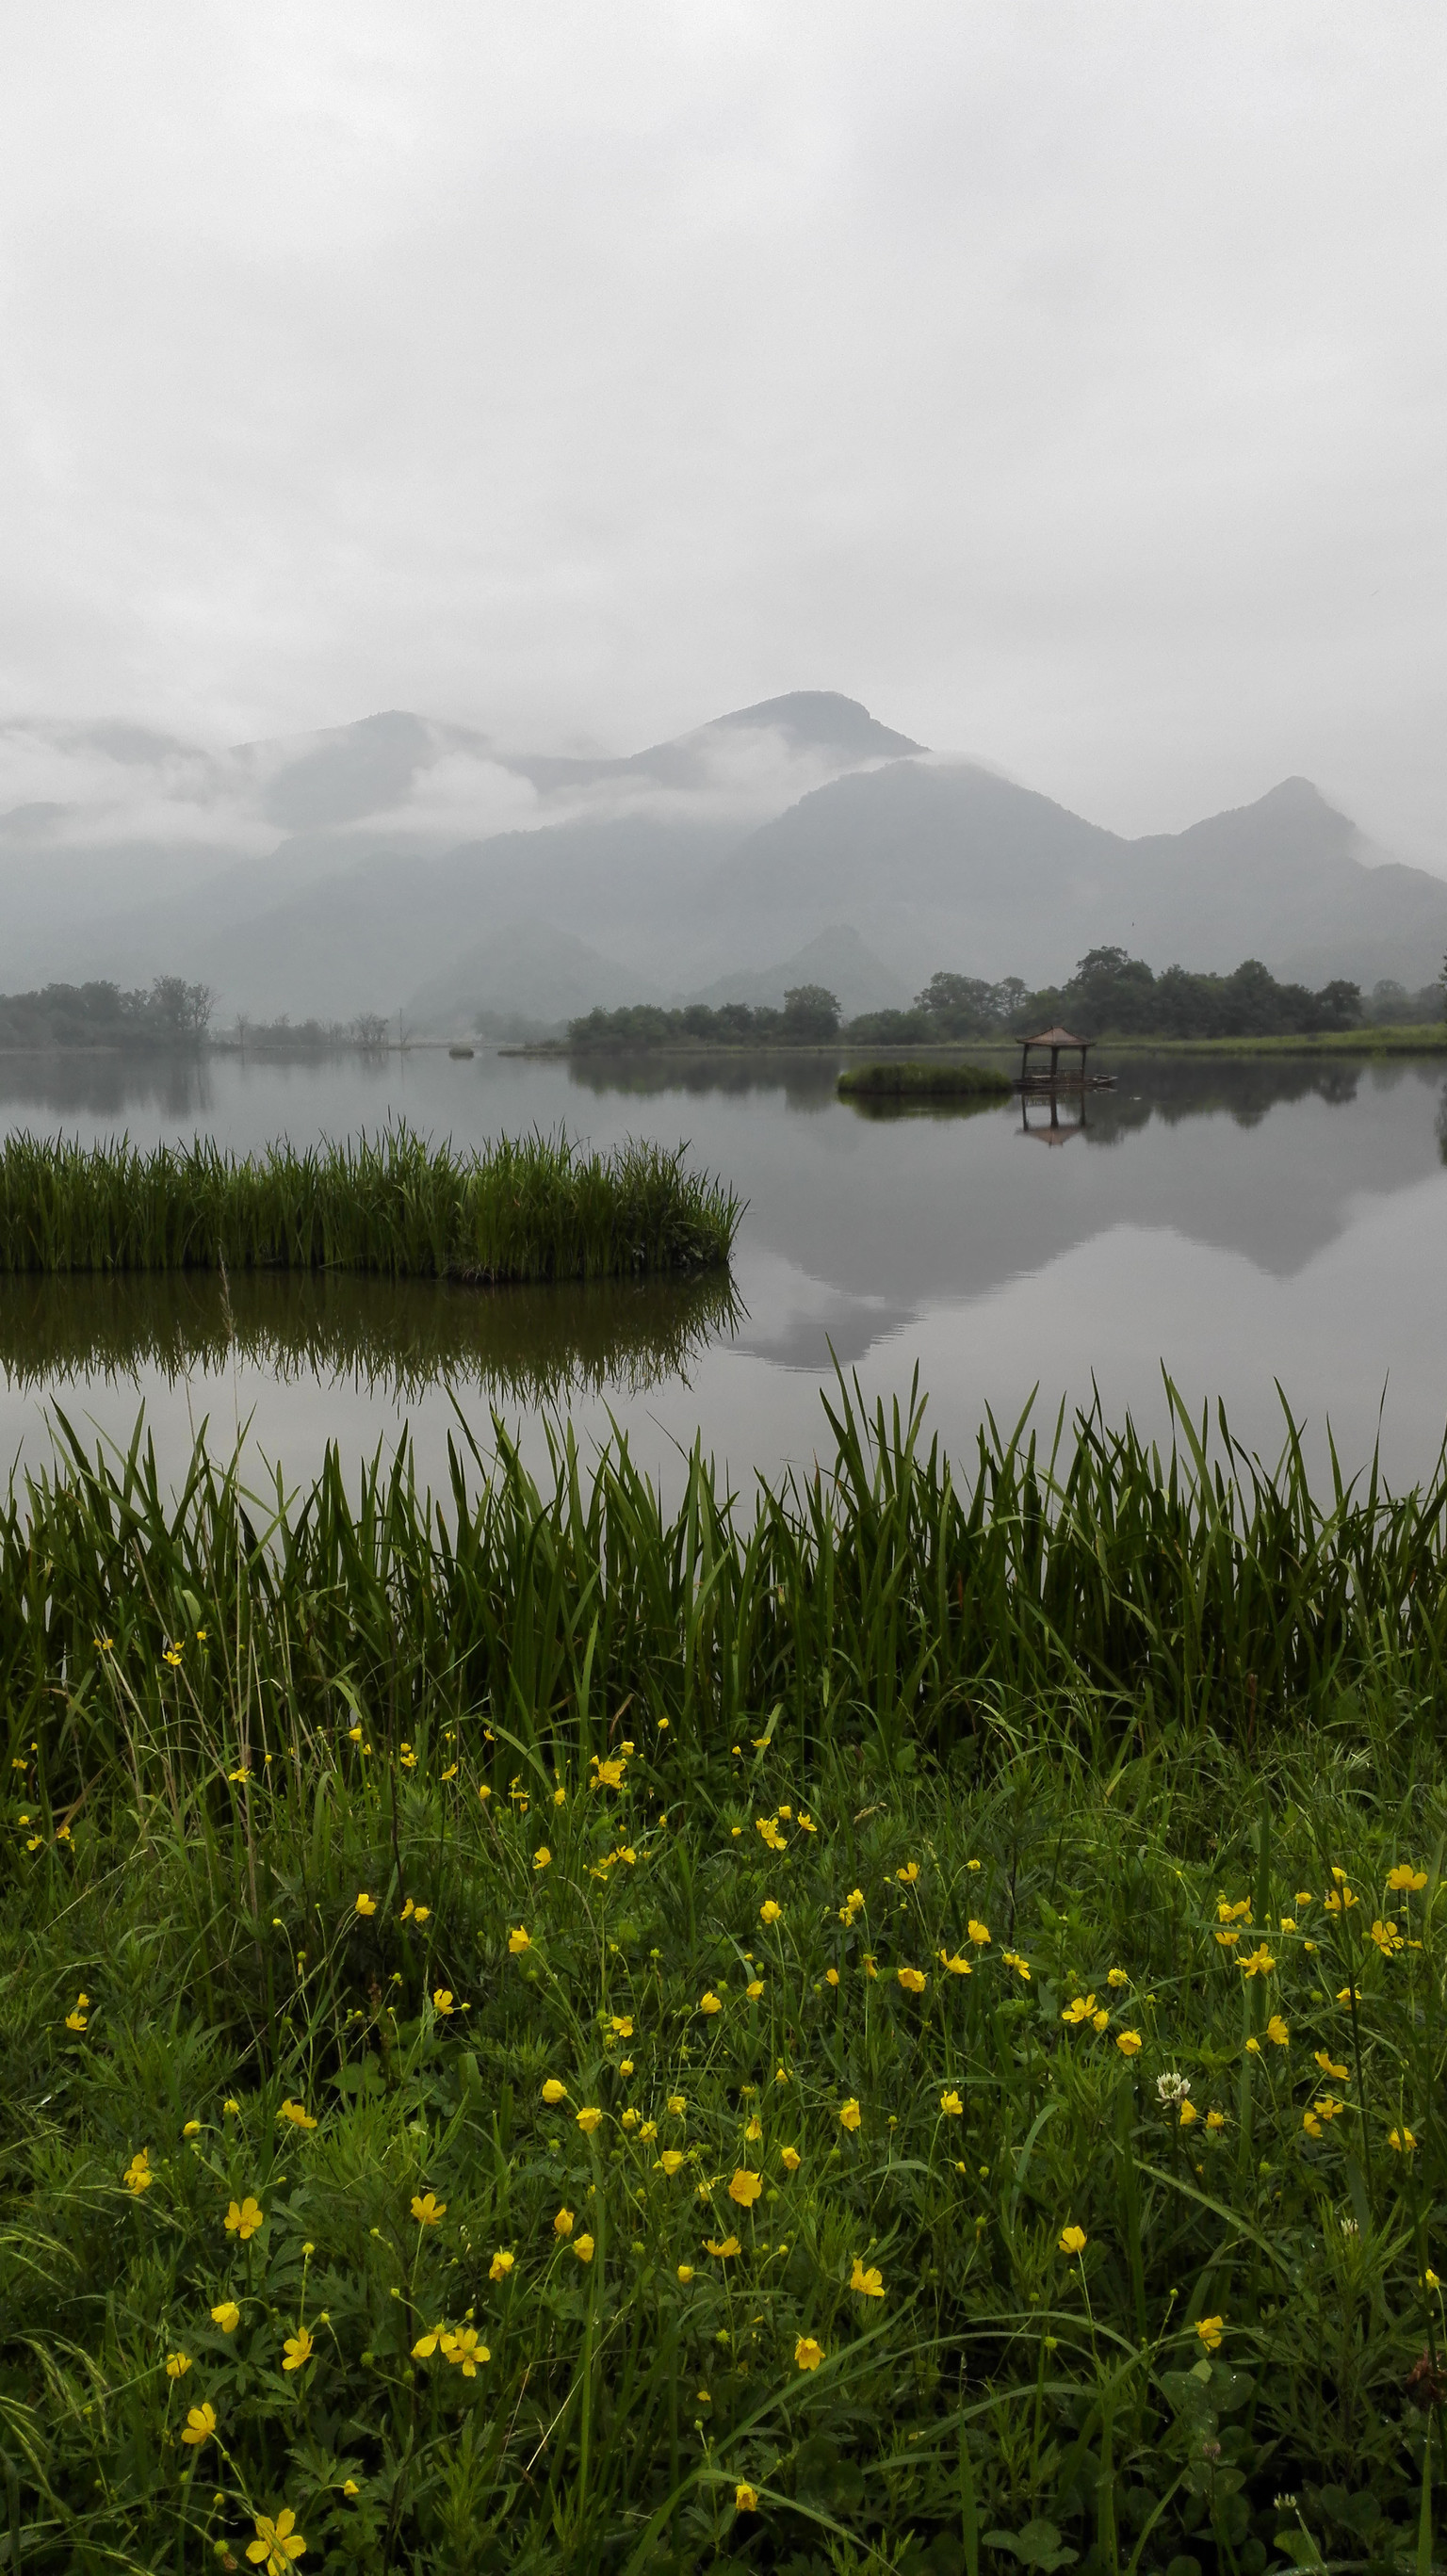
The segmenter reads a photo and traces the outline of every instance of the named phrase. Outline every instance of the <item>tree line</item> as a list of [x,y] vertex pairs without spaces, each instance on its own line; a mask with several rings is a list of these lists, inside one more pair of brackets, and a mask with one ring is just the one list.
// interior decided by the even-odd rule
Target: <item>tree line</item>
[[1013,975],[994,982],[943,971],[934,975],[910,1008],[869,1012],[845,1021],[835,994],[814,984],[786,992],[783,1010],[737,1005],[599,1009],[568,1024],[568,1047],[577,1052],[696,1043],[741,1046],[816,1044],[833,1040],[889,1045],[1023,1037],[1060,1022],[1091,1039],[1104,1034],[1193,1039],[1320,1034],[1393,1019],[1424,1021],[1442,1016],[1447,974],[1415,996],[1396,983],[1380,983],[1366,1002],[1358,983],[1336,978],[1317,990],[1276,979],[1259,960],[1246,960],[1230,974],[1200,974],[1175,965],[1159,973],[1120,947],[1100,946],[1089,951],[1065,984],[1033,988]]
[[198,1050],[207,1041],[215,998],[209,986],[173,976],[156,977],[148,990],[125,990],[110,981],[92,981],[77,985],[54,983],[30,992],[0,996],[0,1046],[11,1048],[135,1047]]

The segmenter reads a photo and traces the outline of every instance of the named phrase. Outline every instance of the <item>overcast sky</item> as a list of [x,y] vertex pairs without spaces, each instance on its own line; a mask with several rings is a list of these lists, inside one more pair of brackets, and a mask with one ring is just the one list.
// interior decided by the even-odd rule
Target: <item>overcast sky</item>
[[513,743],[633,747],[789,687],[838,687],[933,746],[976,753],[1121,830],[1171,828],[1304,771],[1393,848],[1447,870],[1447,355],[1447,13],[1437,0],[1150,0],[888,0],[669,0],[669,5],[248,0],[9,0],[0,29],[0,714],[125,715],[217,742],[303,729],[398,705],[479,725]]

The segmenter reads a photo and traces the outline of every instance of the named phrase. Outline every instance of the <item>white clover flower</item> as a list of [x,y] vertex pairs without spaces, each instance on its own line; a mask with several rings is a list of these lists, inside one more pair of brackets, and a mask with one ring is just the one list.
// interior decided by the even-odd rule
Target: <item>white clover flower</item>
[[1178,2107],[1191,2093],[1191,2080],[1175,2072],[1158,2076],[1157,2087],[1158,2100],[1163,2107]]

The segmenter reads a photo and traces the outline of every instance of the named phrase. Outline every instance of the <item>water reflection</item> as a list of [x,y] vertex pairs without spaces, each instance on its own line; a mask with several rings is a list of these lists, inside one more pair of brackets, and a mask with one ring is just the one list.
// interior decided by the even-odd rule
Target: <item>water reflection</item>
[[116,1277],[23,1277],[0,1280],[0,1366],[14,1391],[30,1393],[86,1378],[138,1382],[142,1371],[157,1371],[173,1387],[194,1372],[220,1376],[234,1361],[261,1368],[282,1384],[311,1379],[408,1402],[443,1382],[467,1385],[512,1402],[553,1405],[579,1394],[640,1393],[665,1381],[684,1384],[710,1344],[735,1335],[744,1311],[727,1275],[680,1281],[475,1289],[436,1282],[400,1284],[342,1275],[248,1274],[228,1283],[210,1272]]
[[838,1073],[847,1059],[842,1055],[763,1049],[736,1054],[669,1052],[653,1056],[590,1054],[564,1059],[570,1085],[598,1096],[653,1098],[669,1093],[740,1098],[753,1094],[780,1093],[792,1110],[815,1111],[834,1105]]
[[82,1119],[125,1124],[130,1115],[157,1116],[169,1125],[207,1126],[216,1105],[212,1058],[186,1053],[123,1052],[95,1049],[0,1053],[0,1120],[13,1124],[10,1113],[40,1110],[58,1122]]

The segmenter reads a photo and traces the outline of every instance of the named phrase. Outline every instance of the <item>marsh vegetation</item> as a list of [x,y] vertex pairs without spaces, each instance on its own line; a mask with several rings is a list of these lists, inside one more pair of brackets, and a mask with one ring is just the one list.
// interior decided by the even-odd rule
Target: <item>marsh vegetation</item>
[[4,1872],[3,2448],[14,2558],[47,2570],[241,2562],[434,2568],[946,2570],[1431,2566],[1443,2395],[1442,2241],[1444,1488],[1309,1495],[1293,1440],[1272,1474],[1183,1418],[1170,1460],[1087,1419],[1060,1456],[988,1437],[956,1473],[908,1415],[866,1421],[840,1393],[831,1473],[734,1504],[698,1455],[671,1513],[617,1448],[588,1476],[566,1442],[541,1489],[506,1445],[494,1470],[461,1448],[442,1509],[423,1502],[402,1459],[351,1495],[338,1460],[302,1495],[256,1495],[201,1455],[175,1500],[138,1444],[123,1462],[70,1451],[0,1524],[0,1672],[9,1738]]
[[376,1135],[301,1150],[284,1141],[256,1157],[238,1158],[199,1136],[189,1148],[158,1145],[147,1154],[120,1140],[88,1146],[61,1138],[12,1133],[0,1146],[0,1272],[340,1270],[409,1278],[486,1282],[588,1280],[704,1270],[726,1264],[741,1210],[724,1184],[687,1168],[684,1150],[630,1142],[605,1155],[578,1150],[564,1135],[498,1139],[468,1154],[430,1143],[400,1124]]

